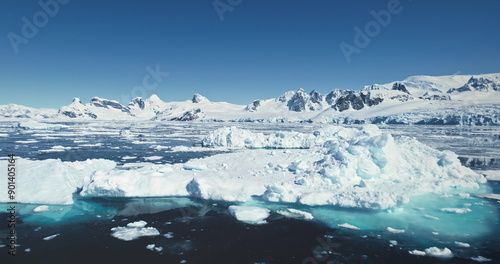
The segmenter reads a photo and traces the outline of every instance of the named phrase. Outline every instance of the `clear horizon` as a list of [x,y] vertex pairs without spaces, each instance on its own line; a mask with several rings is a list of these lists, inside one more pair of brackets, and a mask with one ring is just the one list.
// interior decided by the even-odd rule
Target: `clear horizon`
[[2,74],[0,105],[13,103],[38,108],[57,108],[70,104],[73,97],[79,97],[84,104],[94,97],[116,100],[125,105],[135,96],[147,98],[156,93],[163,101],[186,101],[196,92],[213,101],[224,101],[237,104],[249,104],[252,100],[274,98],[287,91],[300,89],[327,93],[334,89],[360,90],[365,85],[386,83],[417,75],[468,75],[499,72],[500,38],[496,33],[500,20],[497,14],[500,2],[466,0],[438,2],[428,1],[394,0],[353,2],[345,0],[330,2],[317,0],[309,2],[224,0],[187,2],[178,0],[129,2],[109,1],[41,0],[35,1],[9,1],[0,12],[3,22],[0,26],[4,38],[0,43],[0,67]]

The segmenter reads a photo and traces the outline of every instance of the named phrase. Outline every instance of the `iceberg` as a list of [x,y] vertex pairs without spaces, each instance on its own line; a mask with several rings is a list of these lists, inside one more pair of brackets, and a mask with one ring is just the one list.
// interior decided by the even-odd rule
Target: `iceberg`
[[[257,133],[245,129],[227,128],[217,129],[203,140],[206,146],[221,146],[235,148],[233,152],[196,159],[180,164],[166,164],[142,163],[138,166],[131,166],[127,163],[121,166],[110,160],[92,160],[73,162],[64,162],[57,160],[30,161],[20,158],[19,163],[28,177],[19,177],[17,185],[23,191],[16,198],[18,202],[45,204],[72,204],[75,192],[84,197],[144,197],[183,196],[234,202],[247,202],[257,197],[263,201],[282,203],[295,203],[307,205],[331,205],[349,208],[362,208],[374,210],[383,210],[401,206],[409,202],[411,198],[430,193],[451,195],[462,193],[479,194],[485,191],[480,188],[486,181],[485,177],[461,165],[456,154],[449,151],[440,151],[423,144],[412,138],[384,133],[373,124],[356,128],[347,128],[339,126],[326,126],[310,133],[282,132],[269,134]],[[6,181],[0,181],[0,188],[6,188]],[[6,160],[0,160],[0,166],[6,166]],[[0,202],[6,202],[6,197],[1,197]],[[464,212],[471,210],[464,207]]]
[[228,208],[230,214],[238,220],[249,224],[264,224],[268,222],[265,219],[269,217],[270,211],[269,209],[259,207],[251,206],[237,206],[233,205]]

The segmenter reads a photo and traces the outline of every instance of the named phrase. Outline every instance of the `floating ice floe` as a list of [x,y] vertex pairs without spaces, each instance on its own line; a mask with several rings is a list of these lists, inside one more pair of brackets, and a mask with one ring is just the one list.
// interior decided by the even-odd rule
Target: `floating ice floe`
[[56,145],[58,146],[54,146],[50,148],[52,149],[43,150],[39,150],[40,153],[58,152],[63,152],[67,150],[71,150],[73,148],[71,147],[67,147]]
[[441,208],[440,210],[444,212],[453,213],[462,214],[467,213],[472,211],[471,209],[467,208]]
[[440,249],[440,248],[435,247],[431,247],[424,250],[427,256],[435,257],[440,258],[446,259],[451,258],[454,256],[451,250],[447,248]]
[[259,207],[251,206],[237,206],[233,205],[228,208],[230,214],[238,220],[249,224],[264,224],[268,222],[265,219],[269,217],[270,211],[269,209]]
[[425,253],[427,252],[418,250],[414,249],[416,250],[409,251],[409,254],[419,256],[424,256],[427,254]]
[[115,227],[111,229],[112,233],[111,235],[116,238],[126,241],[130,241],[138,238],[144,236],[155,236],[160,235],[159,231],[153,227],[144,227],[148,224],[146,222],[141,220],[142,221],[133,222],[128,224],[124,227]]
[[49,211],[49,206],[45,205],[40,205],[42,206],[39,206],[33,209],[34,212],[44,212]]
[[493,260],[482,256],[477,256],[479,257],[472,257],[471,260],[478,262],[488,262]]
[[286,217],[299,219],[310,220],[314,219],[313,215],[310,213],[306,212],[291,208],[289,208],[285,211],[286,210],[278,210],[277,213],[282,215]]
[[46,241],[51,240],[60,235],[61,234],[53,234],[55,235],[48,236],[42,239]]
[[387,227],[387,231],[388,231],[395,234],[404,233],[405,231],[406,230],[396,229],[391,227]]
[[465,248],[469,248],[471,246],[469,245],[471,244],[462,242],[456,241],[454,242],[456,246]]
[[360,228],[356,226],[352,225],[348,223],[344,223],[342,224],[338,224],[338,226],[343,228],[355,230],[360,230]]
[[17,124],[17,127],[24,129],[41,130],[55,130],[67,128],[68,126],[57,124],[43,123],[35,121],[24,121],[26,122],[21,122]]

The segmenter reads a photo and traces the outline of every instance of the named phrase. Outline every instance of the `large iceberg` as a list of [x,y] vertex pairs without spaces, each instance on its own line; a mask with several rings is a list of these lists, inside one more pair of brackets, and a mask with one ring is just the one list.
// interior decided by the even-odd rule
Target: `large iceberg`
[[408,137],[396,137],[380,131],[374,124],[357,128],[348,128],[337,126],[327,126],[310,133],[280,132],[267,135],[237,128],[224,128],[214,131],[203,140],[204,146],[219,146],[240,148],[232,152],[199,159],[192,159],[186,163],[169,165],[147,164],[139,168],[120,169],[114,162],[99,160],[70,163],[52,160],[42,161],[26,161],[25,168],[29,177],[19,179],[19,189],[28,190],[17,197],[19,202],[40,203],[71,203],[72,195],[77,189],[82,197],[122,197],[187,196],[207,199],[244,202],[252,200],[256,197],[271,202],[298,203],[308,205],[331,205],[355,208],[386,209],[399,206],[408,202],[410,198],[428,193],[449,194],[464,192],[474,193],[481,192],[480,184],[487,182],[484,177],[463,166],[453,152],[439,151]]

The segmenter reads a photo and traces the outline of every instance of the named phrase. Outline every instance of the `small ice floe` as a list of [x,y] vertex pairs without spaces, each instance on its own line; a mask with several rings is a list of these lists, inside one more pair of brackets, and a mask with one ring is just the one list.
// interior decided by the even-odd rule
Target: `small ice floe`
[[111,235],[116,238],[126,241],[130,241],[138,238],[144,236],[155,236],[160,235],[159,231],[153,227],[144,227],[148,223],[142,220],[135,222],[130,223],[125,227],[115,227],[111,229],[112,233]]
[[471,260],[478,262],[488,262],[493,260],[482,256],[477,256],[479,257],[472,257]]
[[136,156],[125,156],[120,159],[125,160],[135,159],[138,157]]
[[80,147],[99,147],[103,146],[103,143],[96,143],[94,144],[82,144],[78,146]]
[[156,247],[156,245],[154,244],[150,244],[146,246],[146,248],[152,251],[154,251],[159,252],[163,250],[163,247]]
[[66,147],[58,145],[56,146],[51,147],[51,149],[45,150],[39,150],[38,152],[42,153],[57,152],[63,152],[67,150],[71,150],[73,148],[71,147]]
[[465,248],[469,248],[471,246],[469,245],[471,244],[462,242],[456,241],[454,242],[456,246]]
[[314,218],[312,214],[307,212],[302,211],[291,208],[288,208],[287,211],[282,210],[278,210],[277,213],[289,218],[294,218],[298,219],[311,220]]
[[173,232],[169,232],[163,235],[163,236],[169,239],[174,237],[174,233]]
[[409,254],[419,256],[425,256],[426,254],[426,252],[418,250],[414,249],[416,250],[409,251]]
[[467,213],[472,211],[471,209],[467,208],[441,208],[440,211],[445,212],[451,213],[462,214]]
[[39,232],[38,231],[42,230],[42,227],[38,227],[34,229],[35,232]]
[[439,235],[439,232],[432,232],[433,235]]
[[454,256],[451,250],[447,248],[446,247],[442,249],[435,247],[432,247],[425,249],[425,253],[429,256],[446,259],[451,258]]
[[25,251],[25,252],[29,252],[27,253],[31,252],[31,249],[30,248],[26,248]]
[[397,246],[398,245],[398,241],[394,240],[389,240],[390,246],[392,247],[393,246]]
[[346,223],[342,224],[338,224],[338,226],[343,228],[355,230],[360,230],[360,228],[356,226]]
[[33,209],[34,212],[44,212],[49,211],[49,206],[45,205],[40,205],[42,206],[39,206]]
[[30,140],[23,140],[15,141],[15,143],[24,144],[28,144],[35,143],[39,142],[39,141],[32,139],[28,139]]
[[143,159],[146,161],[154,161],[163,159],[163,157],[161,156],[152,156],[148,157],[144,157]]
[[228,208],[230,214],[238,220],[249,224],[264,224],[268,222],[265,219],[269,217],[270,213],[270,210],[265,208],[258,207],[252,206],[237,206],[233,205]]
[[423,216],[426,218],[435,220],[439,220],[440,218],[434,216],[428,215],[427,214]]
[[48,236],[42,239],[46,241],[51,240],[60,235],[61,234],[53,234],[55,235]]
[[395,234],[404,233],[405,231],[406,230],[391,228],[393,227],[387,227],[387,231],[388,231]]

